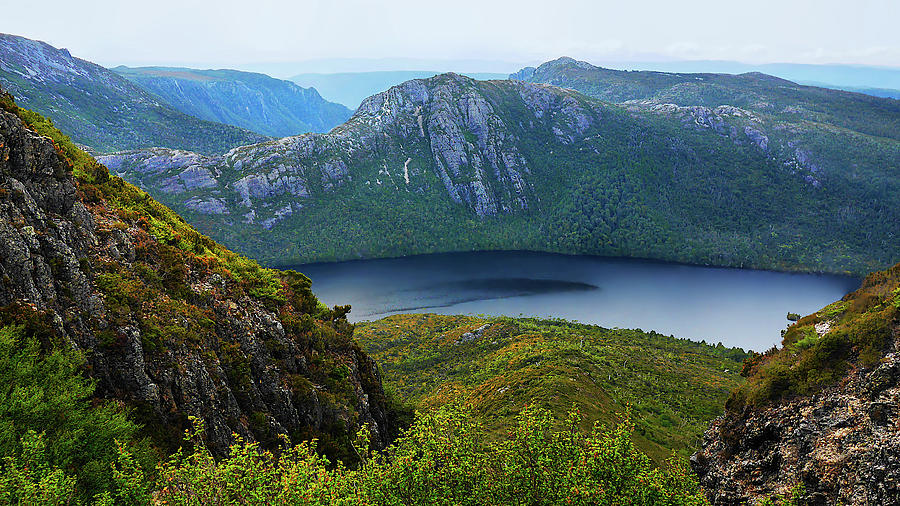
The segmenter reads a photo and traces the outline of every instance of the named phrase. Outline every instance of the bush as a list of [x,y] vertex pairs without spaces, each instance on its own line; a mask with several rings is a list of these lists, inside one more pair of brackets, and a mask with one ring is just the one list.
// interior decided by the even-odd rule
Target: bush
[[627,420],[610,429],[597,425],[589,432],[579,430],[580,415],[572,411],[564,422],[542,408],[528,407],[519,415],[517,426],[505,440],[487,444],[484,429],[468,409],[452,406],[427,414],[419,414],[413,426],[385,452],[369,452],[367,431],[360,431],[354,445],[361,464],[353,470],[338,462],[334,464],[316,453],[316,442],[304,443],[285,449],[279,457],[260,449],[257,443],[236,442],[227,458],[216,462],[202,443],[202,425],[186,433],[185,446],[195,448],[190,452],[181,450],[159,468],[157,500],[171,505],[204,504],[451,504],[470,505],[493,504],[706,504],[697,484],[683,461],[672,460],[664,470],[654,466],[648,457],[635,448],[631,440],[632,426]]
[[84,359],[79,352],[58,349],[50,351],[43,350],[37,337],[26,332],[23,326],[0,327],[0,454],[4,459],[0,467],[0,486],[4,491],[0,504],[13,503],[29,504],[39,488],[47,493],[46,502],[52,503],[74,494],[83,499],[115,488],[111,466],[117,459],[115,440],[134,443],[142,465],[152,468],[152,455],[144,443],[137,441],[138,426],[129,420],[120,405],[113,403],[100,403],[93,408],[90,398],[95,384],[81,375]]

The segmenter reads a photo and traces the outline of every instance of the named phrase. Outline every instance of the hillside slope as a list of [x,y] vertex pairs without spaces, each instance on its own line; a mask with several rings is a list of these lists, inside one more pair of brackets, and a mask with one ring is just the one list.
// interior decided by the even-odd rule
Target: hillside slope
[[224,155],[211,157],[170,150],[148,150],[120,153],[102,158],[111,169],[180,212],[193,224],[229,246],[268,263],[276,264],[480,249],[520,249],[651,258],[699,264],[862,273],[896,262],[900,244],[896,229],[881,225],[900,221],[900,173],[900,142],[807,122],[790,124],[739,107],[617,106],[557,87],[512,81],[477,81],[451,73],[424,80],[413,80],[367,99],[349,121],[325,135],[307,135],[238,148]]
[[266,136],[236,127],[201,120],[178,111],[166,103],[113,72],[93,63],[72,56],[67,50],[54,48],[46,43],[8,34],[0,34],[0,86],[14,94],[23,106],[49,117],[76,142],[98,152],[105,152],[158,146],[209,153],[223,152],[235,146],[266,140]]
[[326,132],[350,118],[352,111],[343,105],[325,101],[314,88],[302,88],[291,82],[277,79],[261,74],[231,70],[202,70],[182,68],[152,67],[132,68],[121,66],[112,70],[145,90],[158,96],[181,112],[206,120],[232,125],[275,137],[282,137],[310,132]]
[[377,360],[383,371],[385,384],[424,413],[453,402],[468,402],[494,438],[502,439],[515,425],[517,415],[526,405],[549,409],[560,418],[575,406],[582,413],[584,428],[598,421],[611,425],[629,410],[635,427],[634,443],[660,463],[677,452],[687,455],[697,448],[701,433],[711,419],[719,414],[729,392],[740,384],[739,369],[745,354],[742,350],[707,345],[638,330],[612,329],[561,321],[433,315],[397,315],[376,321],[357,324],[355,338]]
[[369,423],[376,446],[386,446],[396,430],[374,363],[352,339],[352,329],[340,308],[331,310],[318,302],[310,290],[310,280],[297,272],[266,270],[198,233],[173,212],[116,176],[76,147],[43,117],[15,106],[10,96],[2,93],[0,115],[0,325],[24,325],[47,346],[75,347],[87,356],[87,372],[97,383],[96,396],[125,402],[159,445],[169,449],[178,443],[191,415],[205,421],[209,447],[219,455],[225,454],[234,434],[275,447],[279,433],[300,440],[319,437],[326,452],[346,458],[350,451],[349,441],[358,428]]
[[727,401],[725,415],[714,422],[705,434],[702,450],[692,457],[692,464],[713,504],[731,504],[757,501],[773,493],[784,494],[798,485],[803,486],[805,504],[897,504],[900,500],[900,408],[900,264],[888,270],[869,275],[858,290],[793,324],[784,335],[783,346],[746,361],[742,374],[749,378]]

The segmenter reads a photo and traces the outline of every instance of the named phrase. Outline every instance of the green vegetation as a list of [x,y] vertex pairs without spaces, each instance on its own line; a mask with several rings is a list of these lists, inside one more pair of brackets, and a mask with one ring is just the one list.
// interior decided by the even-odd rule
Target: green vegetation
[[813,314],[801,318],[784,332],[782,349],[774,347],[763,354],[753,356],[745,363],[741,374],[749,380],[733,393],[726,404],[729,410],[739,411],[748,405],[759,405],[796,395],[807,395],[834,384],[845,376],[847,372],[857,367],[871,367],[877,365],[900,326],[900,263],[889,269],[868,275],[858,290]]
[[584,416],[583,429],[598,420],[610,424],[621,412],[630,412],[635,428],[635,444],[660,463],[675,451],[685,456],[694,450],[709,421],[720,414],[728,393],[741,383],[738,372],[746,355],[743,350],[703,344],[639,330],[608,329],[558,320],[546,320],[429,315],[396,315],[381,320],[356,324],[355,337],[382,367],[385,386],[426,413],[446,404],[462,401],[471,404],[493,438],[500,440],[515,425],[515,417],[526,405],[542,406],[561,418],[574,404]]
[[672,459],[660,468],[631,443],[632,424],[626,419],[606,427],[599,423],[587,425],[576,410],[561,418],[533,403],[510,417],[509,434],[503,438],[489,437],[479,417],[458,404],[418,415],[412,427],[382,453],[369,450],[367,429],[360,430],[354,444],[360,463],[351,469],[318,454],[316,441],[285,446],[277,456],[260,448],[258,443],[235,442],[228,457],[216,461],[203,444],[202,429],[187,432],[183,447],[169,457],[158,462],[135,437],[138,431],[116,404],[90,405],[91,384],[78,373],[82,362],[77,352],[43,352],[37,338],[22,327],[5,327],[0,330],[0,455],[0,504],[146,504],[162,501],[166,504],[448,504],[706,504],[696,483],[681,459]]
[[[569,505],[707,505],[694,478],[685,466],[674,459],[661,469],[631,444],[628,420],[608,428],[596,424],[588,431],[582,430],[578,413],[573,411],[564,419],[557,419],[547,410],[528,406],[519,416],[508,439],[488,443],[482,426],[464,409],[453,406],[417,418],[416,423],[385,452],[370,452],[365,429],[358,434],[355,445],[362,463],[353,470],[317,454],[315,441],[285,447],[279,455],[261,450],[257,444],[237,441],[227,458],[216,461],[202,443],[202,427],[186,433],[185,446],[156,468],[156,480],[137,464],[128,448],[119,444],[119,458],[112,467],[116,486],[99,497],[96,504],[151,504],[194,505],[204,504],[369,505],[409,505],[432,504],[461,505]],[[67,504],[72,494],[72,479],[57,468],[38,467],[41,481],[25,488],[36,493],[27,497],[48,504]],[[13,472],[40,455],[41,449],[39,440],[30,442],[28,457],[6,459]],[[18,496],[0,496],[0,504],[13,504]]]
[[137,466],[152,470],[157,458],[139,437],[139,426],[129,420],[121,403],[113,401],[91,401],[95,383],[82,376],[84,359],[81,354],[63,347],[51,347],[47,335],[30,326],[0,327],[0,484],[0,504],[66,504],[72,499],[86,500],[116,488],[112,467],[117,460],[116,441],[129,444]]

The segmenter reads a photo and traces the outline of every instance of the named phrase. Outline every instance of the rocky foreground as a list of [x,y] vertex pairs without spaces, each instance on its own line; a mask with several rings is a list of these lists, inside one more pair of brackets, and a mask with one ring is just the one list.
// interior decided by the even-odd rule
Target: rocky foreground
[[319,304],[309,290],[309,280],[298,273],[268,271],[206,239],[144,193],[113,176],[59,134],[56,143],[25,126],[9,96],[4,94],[0,111],[0,315],[4,323],[37,325],[48,341],[83,350],[99,397],[114,398],[134,408],[138,417],[161,444],[176,444],[191,415],[204,420],[211,449],[224,455],[235,433],[248,440],[276,444],[279,433],[296,439],[321,438],[325,451],[339,455],[349,451],[349,438],[363,425],[370,425],[377,446],[385,446],[395,432],[375,363],[351,340],[352,329],[339,310],[332,311]]

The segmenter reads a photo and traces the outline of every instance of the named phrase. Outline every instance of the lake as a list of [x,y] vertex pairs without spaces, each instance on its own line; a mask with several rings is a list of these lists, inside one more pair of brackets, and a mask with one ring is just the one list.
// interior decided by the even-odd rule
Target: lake
[[641,260],[525,252],[470,252],[291,266],[313,279],[313,291],[325,304],[351,304],[350,321],[373,320],[395,313],[424,312],[452,314],[555,317],[608,327],[635,328],[686,338],[763,351],[780,341],[780,330],[787,327],[786,313],[810,314],[858,287],[861,280],[851,277],[703,267]]

